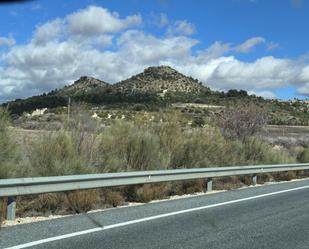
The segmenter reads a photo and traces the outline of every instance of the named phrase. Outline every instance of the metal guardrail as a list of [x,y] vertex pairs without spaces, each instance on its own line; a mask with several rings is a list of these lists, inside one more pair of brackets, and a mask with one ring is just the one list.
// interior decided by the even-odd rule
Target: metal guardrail
[[66,191],[88,189],[107,187],[132,185],[163,182],[170,181],[185,180],[207,178],[207,191],[212,191],[212,178],[217,177],[243,175],[253,175],[253,184],[255,185],[257,181],[257,174],[275,172],[305,170],[309,170],[309,163],[305,163],[303,164],[290,164],[268,165],[263,165],[228,167],[204,168],[165,170],[147,171],[143,171],[119,173],[90,174],[86,175],[57,176],[47,177],[21,178],[0,180],[0,197],[8,197],[7,219],[14,219],[16,205],[15,198],[16,196]]

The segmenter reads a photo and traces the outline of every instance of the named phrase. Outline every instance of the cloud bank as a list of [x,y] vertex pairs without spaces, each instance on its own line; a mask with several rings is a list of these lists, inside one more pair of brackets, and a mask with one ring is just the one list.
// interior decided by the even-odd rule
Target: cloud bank
[[166,31],[164,36],[156,36],[144,30],[145,21],[139,13],[133,15],[122,17],[117,13],[98,6],[90,6],[63,17],[55,19],[36,27],[29,42],[22,45],[16,44],[12,37],[0,37],[0,46],[6,46],[6,50],[0,54],[0,102],[26,97],[59,88],[74,81],[82,75],[89,75],[113,83],[140,72],[146,67],[160,65],[169,65],[183,73],[199,79],[206,85],[218,90],[226,90],[234,88],[243,89],[255,94],[270,98],[276,97],[273,91],[279,88],[293,86],[299,94],[309,96],[309,66],[305,61],[277,58],[272,56],[262,57],[250,62],[242,61],[237,58],[238,54],[251,52],[258,46],[264,46],[265,50],[278,45],[261,37],[252,37],[240,44],[225,43],[218,41],[207,47],[196,52],[195,46],[202,43],[192,36],[197,31],[194,25],[185,20],[170,21],[166,15],[161,14],[159,20],[159,26]]

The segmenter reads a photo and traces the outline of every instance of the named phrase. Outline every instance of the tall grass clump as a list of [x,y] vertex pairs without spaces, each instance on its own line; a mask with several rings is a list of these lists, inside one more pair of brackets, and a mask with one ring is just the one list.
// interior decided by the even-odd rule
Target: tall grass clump
[[17,162],[17,149],[15,144],[11,137],[8,129],[10,122],[9,113],[8,115],[7,111],[2,108],[0,108],[0,179],[2,178],[6,178],[14,176],[16,172],[15,170],[15,166]]
[[301,151],[297,157],[298,161],[301,163],[309,163],[309,147],[305,147],[302,152]]
[[286,150],[282,149],[283,150],[278,150],[274,149],[271,145],[267,143],[262,141],[255,137],[248,137],[241,141],[232,141],[231,144],[235,150],[234,154],[235,158],[234,159],[236,163],[249,165],[251,164],[255,165],[256,164],[269,164],[290,163],[295,163],[296,159],[289,155],[289,154]]
[[184,136],[184,122],[183,117],[174,112],[166,114],[161,114],[163,122],[156,123],[148,125],[147,129],[151,131],[152,133],[157,135],[159,139],[159,146],[162,152],[161,153],[162,157],[164,157],[164,165],[161,165],[161,168],[176,168],[175,162],[179,156],[179,152],[183,146],[185,137]]
[[116,122],[115,124],[102,132],[100,136],[99,149],[101,156],[101,171],[122,171],[143,170],[159,168],[164,164],[164,157],[161,149],[160,148],[159,137],[151,131],[142,126],[135,125],[130,122]]
[[63,129],[56,131],[46,132],[42,133],[40,137],[30,143],[27,151],[28,159],[28,164],[32,176],[42,176],[65,175],[91,173],[95,173],[96,171],[95,165],[97,161],[97,151],[96,140],[98,133],[96,124],[91,120],[90,116],[83,113],[77,114],[73,112]]
[[[95,142],[97,134],[92,128],[90,131],[88,126],[86,127],[82,121],[74,117],[73,125],[69,126],[62,130],[55,132],[50,132],[42,134],[38,139],[32,142],[28,152],[28,174],[32,176],[48,176],[69,175],[93,173],[97,172],[95,165],[96,149]],[[33,205],[34,209],[42,210],[41,206],[46,207],[50,207],[54,212],[61,206],[70,211],[81,212],[88,211],[96,204],[99,197],[99,192],[95,190],[85,190],[83,191],[74,191],[65,193],[64,197],[58,198],[59,196],[52,194],[48,194],[42,195],[38,202]]]
[[181,138],[182,142],[178,149],[176,154],[171,162],[170,167],[175,168],[183,168],[202,167],[217,166],[224,165],[229,162],[230,157],[226,152],[228,149],[228,145],[221,134],[217,129],[209,128],[211,129],[196,129],[184,131]]
[[104,130],[99,139],[99,148],[101,171],[123,171],[155,169],[176,168],[186,168],[235,165],[256,164],[295,163],[295,159],[284,150],[274,150],[271,145],[254,137],[247,137],[243,139],[231,139],[224,137],[217,127],[195,128],[184,127],[181,123],[181,117],[176,115],[170,115],[166,121],[148,124],[142,123],[123,121],[119,121]]
[[51,132],[47,134],[43,134],[42,136],[32,143],[28,153],[28,161],[32,176],[48,176],[63,175],[76,174],[91,173],[95,170],[90,166],[86,156],[80,151],[79,145],[71,132],[63,130],[56,132]]

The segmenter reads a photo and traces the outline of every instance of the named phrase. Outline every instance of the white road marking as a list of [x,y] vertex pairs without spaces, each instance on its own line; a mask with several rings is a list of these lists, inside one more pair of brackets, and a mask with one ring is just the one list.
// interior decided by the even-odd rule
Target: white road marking
[[290,189],[273,192],[244,198],[213,204],[194,208],[177,211],[143,218],[115,224],[81,231],[67,234],[34,241],[27,243],[5,248],[3,249],[17,249],[26,248],[46,243],[64,239],[92,233],[99,232],[105,230],[116,228],[139,223],[158,219],[177,215],[182,214],[193,212],[206,209],[232,204],[246,201],[280,194],[295,191],[309,188],[309,184],[308,186],[304,186]]

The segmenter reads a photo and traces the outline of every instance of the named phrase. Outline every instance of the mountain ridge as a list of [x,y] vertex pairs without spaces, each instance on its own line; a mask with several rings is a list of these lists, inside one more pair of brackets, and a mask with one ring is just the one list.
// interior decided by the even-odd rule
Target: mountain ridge
[[173,92],[196,93],[201,91],[204,87],[201,82],[189,76],[187,76],[168,66],[157,66],[155,67],[151,67],[145,68],[143,72],[132,76],[126,79],[113,84],[108,83],[90,76],[82,76],[71,85],[65,86],[57,91],[57,95],[75,95],[89,92],[95,89],[98,90],[104,90],[108,88],[109,90],[123,94],[144,94],[148,93],[155,94],[163,94],[167,92]]
[[164,93],[168,91],[173,92],[200,92],[203,87],[202,83],[197,80],[195,80],[191,77],[187,76],[168,66],[158,66],[156,67],[150,67],[146,68],[143,72],[133,76],[125,80],[119,82],[114,85],[114,87],[125,93],[126,92],[160,93]]
[[106,82],[95,78],[90,76],[82,76],[77,80],[72,83],[74,84],[68,85],[67,85],[57,91],[59,93],[58,94],[66,96],[68,95],[75,94],[79,94],[84,92],[88,92],[94,89],[104,87],[111,85],[110,84]]
[[[23,100],[19,99],[2,104],[1,106],[7,108],[12,115],[20,115],[34,111],[32,110],[47,108],[52,109],[61,107],[60,109],[66,107],[70,101],[77,103],[83,103],[90,108],[112,108],[155,111],[161,110],[168,107],[172,107],[172,103],[189,103],[202,104],[206,106],[220,106],[231,107],[241,105],[253,104],[262,106],[270,112],[271,119],[270,124],[277,124],[308,125],[308,116],[309,108],[308,104],[299,101],[293,102],[283,102],[276,100],[268,100],[258,96],[250,95],[245,91],[232,89],[226,92],[214,91],[204,85],[199,81],[189,76],[185,76],[169,66],[147,67],[143,72],[135,75],[127,79],[114,84],[110,84],[104,81],[88,76],[82,76],[72,84],[59,89],[37,96],[30,97]],[[184,107],[181,111],[190,113],[190,115],[199,115],[198,113],[205,112],[191,107]],[[211,110],[206,110],[207,113],[211,113]]]

